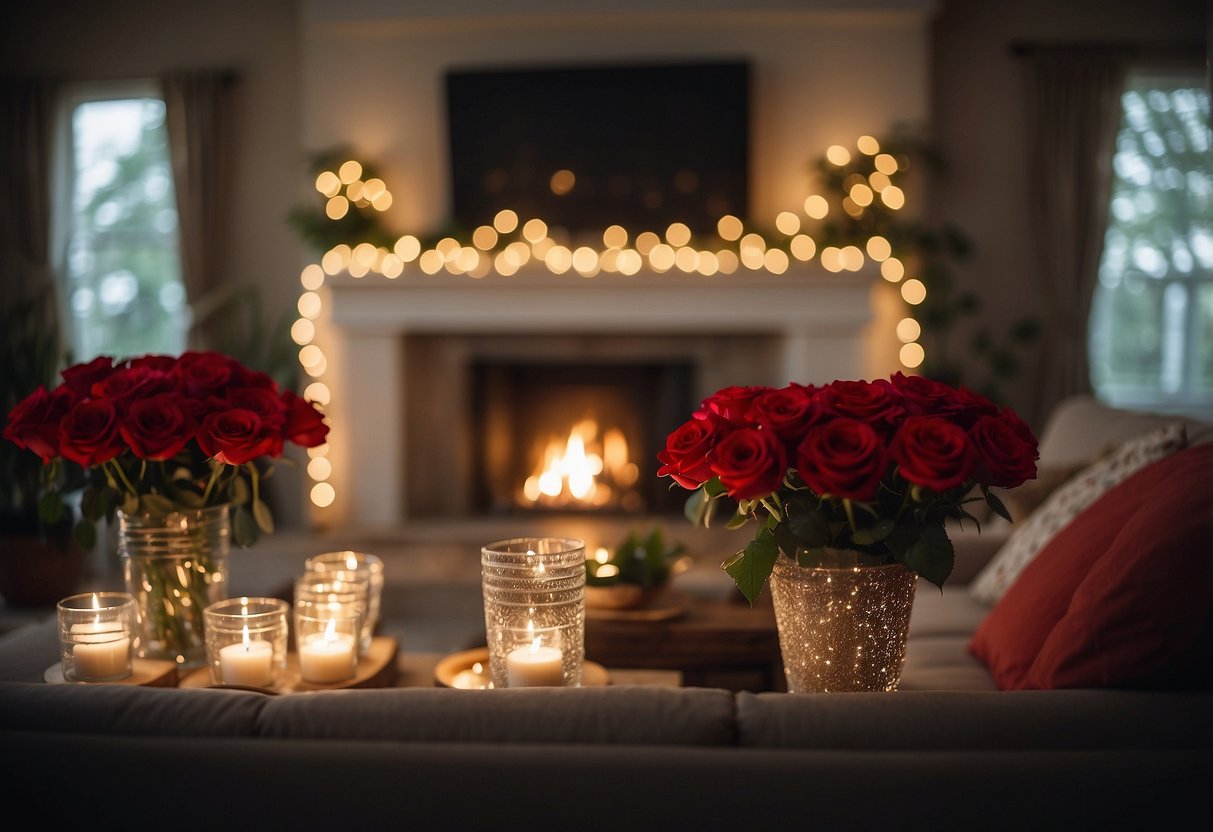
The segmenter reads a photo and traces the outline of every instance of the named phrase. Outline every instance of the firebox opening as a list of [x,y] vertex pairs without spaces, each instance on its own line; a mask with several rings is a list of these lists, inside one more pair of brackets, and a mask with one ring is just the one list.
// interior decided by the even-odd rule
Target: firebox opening
[[684,420],[692,398],[693,371],[691,363],[605,364],[516,363],[484,361],[473,364],[474,459],[480,473],[474,478],[476,510],[494,515],[536,512],[594,512],[618,514],[666,514],[679,512],[686,495],[671,492],[668,482],[656,476],[656,456],[669,432]]

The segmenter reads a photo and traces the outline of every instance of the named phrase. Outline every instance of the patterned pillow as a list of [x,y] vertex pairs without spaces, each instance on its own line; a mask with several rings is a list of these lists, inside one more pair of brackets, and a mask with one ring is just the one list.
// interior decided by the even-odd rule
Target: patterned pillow
[[1004,545],[968,586],[970,595],[978,601],[992,605],[998,601],[1027,565],[1058,532],[1107,491],[1145,466],[1168,456],[1186,445],[1186,432],[1183,423],[1173,423],[1127,441],[1068,480],[1048,497],[1029,517],[1017,523]]

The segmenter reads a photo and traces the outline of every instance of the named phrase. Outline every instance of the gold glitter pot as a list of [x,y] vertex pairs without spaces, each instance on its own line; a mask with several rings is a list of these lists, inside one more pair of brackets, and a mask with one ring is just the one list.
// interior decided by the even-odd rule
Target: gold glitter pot
[[902,564],[829,568],[803,567],[781,554],[775,565],[770,583],[788,689],[793,693],[866,691],[891,691],[897,689],[903,664],[910,615],[918,576]]

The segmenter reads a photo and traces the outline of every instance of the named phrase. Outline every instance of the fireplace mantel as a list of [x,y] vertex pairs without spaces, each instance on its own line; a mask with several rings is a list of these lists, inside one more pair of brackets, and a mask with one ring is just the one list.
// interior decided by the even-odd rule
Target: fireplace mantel
[[601,274],[589,279],[574,274],[556,275],[541,269],[475,279],[466,276],[410,274],[399,278],[332,276],[322,290],[321,343],[329,364],[323,379],[330,389],[331,457],[337,500],[325,511],[324,522],[345,528],[388,529],[400,527],[407,516],[405,480],[405,428],[411,408],[428,405],[406,401],[406,337],[412,335],[574,336],[590,340],[601,336],[760,335],[778,339],[778,367],[766,371],[788,382],[823,383],[836,378],[858,378],[888,371],[873,365],[872,333],[883,282],[874,271],[832,275],[813,265],[776,275],[765,272],[710,276],[677,273]]

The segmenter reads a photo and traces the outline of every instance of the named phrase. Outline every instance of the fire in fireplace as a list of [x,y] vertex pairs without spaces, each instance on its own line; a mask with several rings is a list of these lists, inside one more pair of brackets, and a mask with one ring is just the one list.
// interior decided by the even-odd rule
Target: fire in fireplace
[[481,362],[473,367],[473,402],[477,417],[475,451],[481,470],[474,480],[480,489],[475,501],[479,510],[491,513],[551,511],[587,511],[631,514],[676,512],[681,503],[656,475],[655,456],[668,433],[682,421],[675,402],[690,403],[692,374],[689,363],[633,364],[550,364]]

